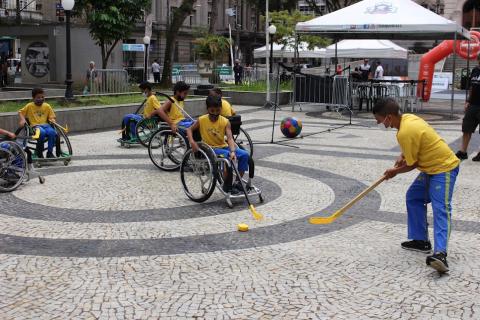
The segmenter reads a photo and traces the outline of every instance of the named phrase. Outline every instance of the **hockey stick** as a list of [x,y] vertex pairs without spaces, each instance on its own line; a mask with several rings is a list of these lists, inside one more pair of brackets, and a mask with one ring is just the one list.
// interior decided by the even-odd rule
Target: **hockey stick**
[[311,217],[308,221],[312,224],[329,224],[336,220],[336,219],[342,215],[357,202],[363,198],[385,180],[386,178],[387,177],[383,176],[379,179],[369,187],[356,196],[356,197],[349,202],[343,207],[337,211],[333,214],[327,217]]
[[232,167],[233,167],[242,187],[242,191],[244,192],[249,208],[249,209],[253,216],[256,220],[261,220],[263,219],[263,215],[261,213],[257,212],[255,208],[249,199],[248,193],[244,184],[244,182],[242,178],[239,174],[238,170],[236,166],[232,160]]

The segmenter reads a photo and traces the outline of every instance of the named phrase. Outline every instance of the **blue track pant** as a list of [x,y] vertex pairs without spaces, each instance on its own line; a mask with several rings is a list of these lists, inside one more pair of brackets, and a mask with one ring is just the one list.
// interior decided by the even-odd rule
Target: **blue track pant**
[[419,240],[428,241],[427,204],[431,202],[433,211],[434,237],[434,252],[443,252],[447,253],[448,241],[451,230],[451,218],[452,210],[451,203],[454,186],[459,170],[459,166],[457,168],[449,172],[432,175],[428,175],[424,173],[420,173],[408,190],[406,196],[406,200],[408,215],[408,238],[414,240]]
[[48,152],[52,154],[55,145],[56,139],[56,132],[54,128],[49,124],[42,124],[44,125],[39,125],[34,127],[34,129],[39,127],[40,131],[40,135],[38,144],[39,143],[43,143],[46,137],[48,141]]
[[123,121],[123,126],[126,128],[128,125],[127,135],[129,139],[133,139],[136,138],[136,127],[139,121],[140,121],[144,118],[140,115],[136,114],[128,114],[124,116]]
[[[238,162],[238,171],[240,172],[244,172],[248,171],[248,162],[249,156],[248,152],[244,150],[237,147],[235,152]],[[224,147],[226,148],[214,148],[214,152],[218,155],[222,155],[226,158],[229,158],[230,154],[229,147]]]

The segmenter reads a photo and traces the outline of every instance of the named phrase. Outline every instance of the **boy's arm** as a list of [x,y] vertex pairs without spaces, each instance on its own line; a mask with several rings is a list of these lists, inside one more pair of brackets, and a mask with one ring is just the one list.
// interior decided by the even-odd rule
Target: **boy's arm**
[[52,123],[55,123],[56,121],[56,117],[55,113],[51,107],[52,106],[49,106],[49,110],[48,121]]
[[0,129],[0,135],[4,135],[7,136],[12,139],[15,139],[16,135],[13,133],[6,130]]
[[199,121],[195,121],[195,123],[187,129],[187,137],[190,144],[194,152],[197,152],[198,150],[198,146],[196,142],[193,138],[193,132],[194,130],[198,130],[200,126],[199,123]]
[[24,127],[26,123],[26,117],[25,119],[26,109],[27,108],[26,106],[21,109],[20,109],[18,113],[19,117],[19,127]]
[[396,176],[397,174],[406,173],[411,171],[418,167],[418,164],[416,163],[412,164],[414,165],[409,166],[405,164],[405,165],[397,167],[392,168],[385,171],[384,176],[385,176],[387,180],[392,178]]
[[167,113],[168,111],[169,113],[171,106],[172,108],[172,104],[168,99],[161,107],[153,112],[150,117],[154,116],[155,115],[159,116],[163,121],[167,122],[173,132],[176,132],[176,127],[175,123],[172,122]]
[[236,153],[235,155],[236,147],[232,134],[230,122],[228,122],[226,129],[227,143],[229,147],[230,153],[230,158],[231,160],[235,160],[236,158]]

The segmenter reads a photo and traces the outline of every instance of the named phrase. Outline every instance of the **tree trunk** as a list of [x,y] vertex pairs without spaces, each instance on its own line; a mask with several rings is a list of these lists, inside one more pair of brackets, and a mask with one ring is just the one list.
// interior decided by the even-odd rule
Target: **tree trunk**
[[212,0],[211,6],[211,13],[209,29],[209,33],[211,34],[215,34],[216,29],[216,25],[218,14],[218,0]]
[[193,13],[193,6],[196,0],[183,0],[181,5],[174,12],[172,20],[167,29],[166,44],[166,48],[164,60],[164,64],[161,83],[160,82],[160,86],[165,88],[172,86],[172,68],[174,49],[175,48],[177,35],[186,18]]

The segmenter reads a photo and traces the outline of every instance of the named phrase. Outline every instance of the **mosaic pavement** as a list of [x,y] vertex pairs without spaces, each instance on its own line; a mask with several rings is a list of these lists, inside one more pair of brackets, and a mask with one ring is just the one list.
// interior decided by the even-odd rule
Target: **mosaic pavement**
[[[292,114],[303,121],[305,138],[285,142],[276,128],[274,139],[286,145],[270,144],[272,111],[238,105],[245,127],[255,142],[256,183],[262,190],[266,201],[262,204],[253,199],[258,211],[266,215],[263,221],[254,221],[244,203],[238,200],[230,210],[217,190],[207,203],[197,204],[189,201],[183,192],[178,172],[160,172],[150,161],[145,148],[121,149],[115,141],[118,137],[116,130],[70,136],[76,157],[68,167],[51,166],[40,169],[47,179],[45,186],[31,180],[12,194],[0,194],[0,319],[401,319],[480,319],[480,184],[477,180],[480,165],[468,160],[463,162],[454,197],[454,226],[449,251],[450,275],[441,276],[425,266],[425,255],[403,251],[399,245],[406,235],[404,194],[416,173],[405,174],[383,184],[333,224],[322,226],[308,225],[307,217],[332,213],[382,174],[399,153],[394,131],[381,131],[367,114],[354,118],[354,125],[342,126],[349,121],[333,113],[321,114],[311,107]],[[426,115],[428,119],[455,150],[459,143],[460,120],[437,115]],[[248,233],[237,233],[236,225],[243,222],[251,226]],[[277,113],[280,119],[292,113],[286,108]],[[476,134],[471,147],[479,149],[480,139]]]

